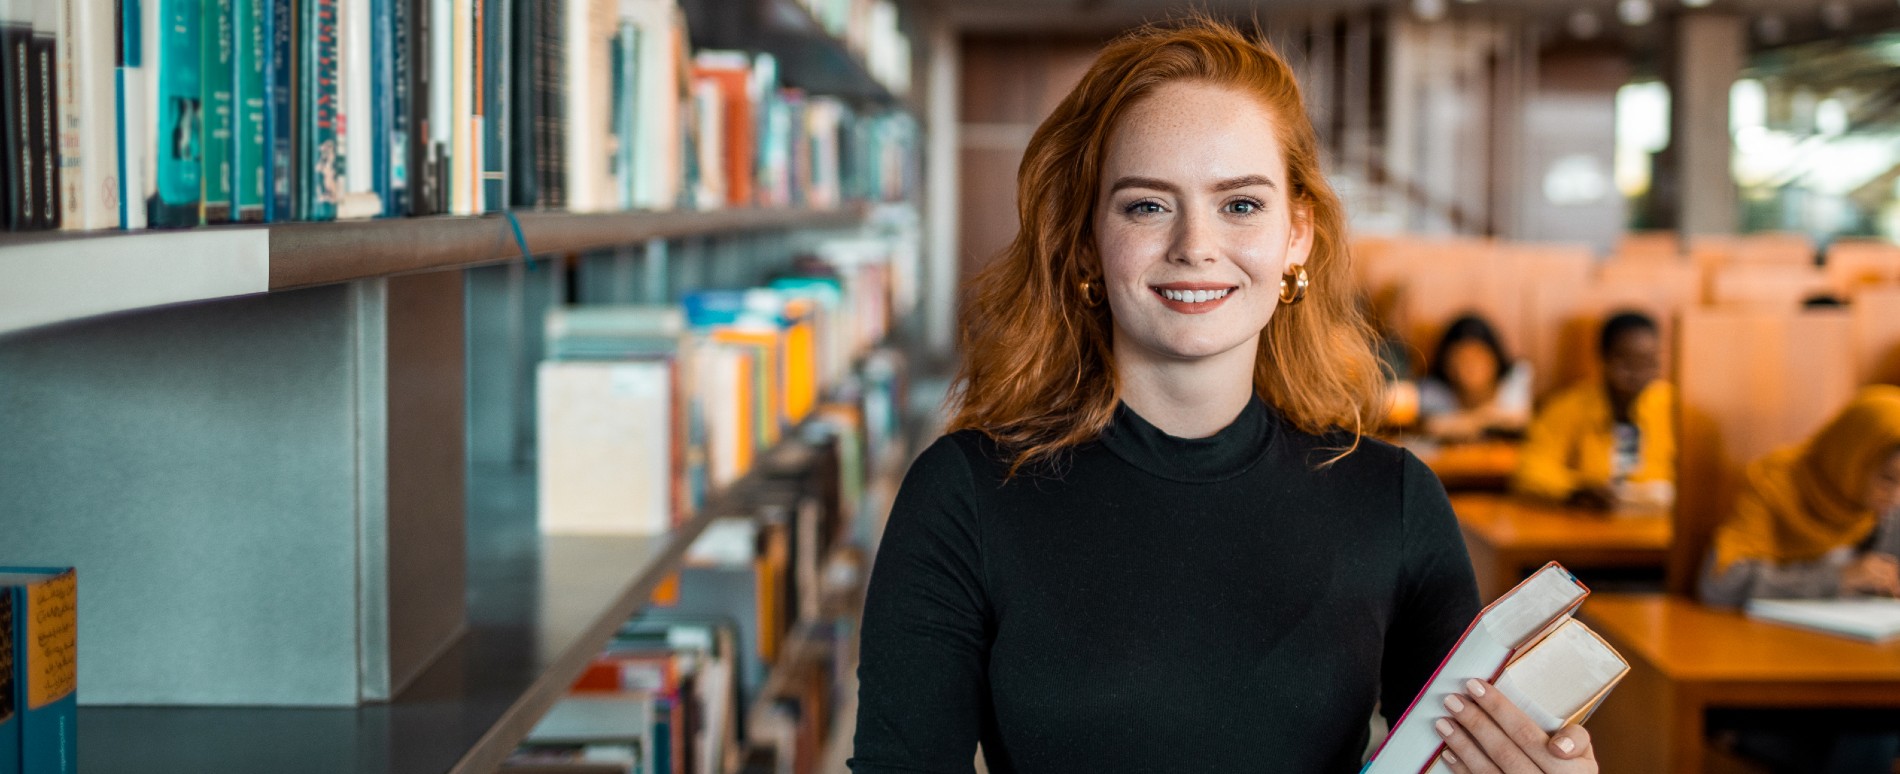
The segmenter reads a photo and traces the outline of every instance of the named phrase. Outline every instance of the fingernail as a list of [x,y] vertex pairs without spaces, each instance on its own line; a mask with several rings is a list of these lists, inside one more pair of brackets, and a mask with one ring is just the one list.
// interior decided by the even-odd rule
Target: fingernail
[[1448,737],[1452,735],[1454,731],[1453,725],[1447,720],[1441,718],[1434,723],[1434,727],[1441,736]]
[[1456,764],[1460,762],[1455,755],[1447,749],[1442,755],[1443,760],[1447,763],[1452,764]]
[[1475,697],[1482,697],[1487,693],[1487,689],[1483,683],[1475,679],[1469,679],[1466,684],[1467,690]]
[[1575,748],[1575,743],[1571,738],[1564,737],[1557,740],[1556,745],[1561,751],[1567,754],[1573,752]]
[[1456,694],[1446,695],[1444,702],[1445,707],[1454,713],[1463,712],[1465,705]]

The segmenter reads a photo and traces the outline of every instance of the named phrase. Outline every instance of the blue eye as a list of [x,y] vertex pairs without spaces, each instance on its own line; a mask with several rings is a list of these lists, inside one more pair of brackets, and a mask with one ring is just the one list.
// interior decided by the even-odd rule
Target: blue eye
[[1234,214],[1247,215],[1255,214],[1260,211],[1262,207],[1260,203],[1252,200],[1242,199],[1233,202],[1229,204],[1227,209]]
[[1162,206],[1157,202],[1150,200],[1140,200],[1125,206],[1123,211],[1127,214],[1157,214],[1163,211]]

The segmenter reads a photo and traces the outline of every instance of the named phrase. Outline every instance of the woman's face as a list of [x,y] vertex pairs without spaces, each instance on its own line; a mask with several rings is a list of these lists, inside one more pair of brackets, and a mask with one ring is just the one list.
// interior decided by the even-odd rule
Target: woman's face
[[1446,352],[1446,374],[1452,383],[1452,387],[1462,395],[1486,395],[1495,389],[1499,374],[1499,367],[1490,348],[1480,341],[1468,339],[1453,344]]
[[1306,260],[1313,239],[1307,217],[1295,218],[1289,208],[1287,172],[1273,117],[1259,101],[1236,89],[1195,82],[1173,82],[1159,87],[1124,113],[1112,130],[1103,165],[1093,233],[1103,265],[1106,294],[1114,322],[1117,349],[1130,345],[1161,359],[1194,360],[1254,346],[1277,306],[1281,275]]
[[1875,463],[1868,479],[1865,506],[1878,513],[1883,513],[1900,507],[1900,448],[1896,448]]

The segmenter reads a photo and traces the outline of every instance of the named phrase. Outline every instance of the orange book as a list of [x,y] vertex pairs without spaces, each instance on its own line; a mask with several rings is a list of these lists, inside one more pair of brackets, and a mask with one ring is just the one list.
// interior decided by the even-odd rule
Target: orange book
[[747,348],[752,357],[753,375],[752,386],[755,402],[754,429],[757,434],[759,448],[768,448],[778,442],[784,417],[783,402],[785,390],[781,367],[783,341],[780,332],[773,331],[727,328],[714,331],[712,337],[714,342]]
[[749,91],[751,71],[743,56],[728,56],[737,52],[705,52],[695,63],[693,74],[695,81],[710,81],[716,84],[722,111],[723,153],[727,205],[746,208],[754,203],[753,177],[756,142],[754,111]]
[[817,380],[818,369],[816,332],[812,317],[815,305],[809,299],[795,299],[787,303],[787,315],[798,320],[786,330],[784,340],[785,420],[792,425],[807,417],[816,403],[818,389]]

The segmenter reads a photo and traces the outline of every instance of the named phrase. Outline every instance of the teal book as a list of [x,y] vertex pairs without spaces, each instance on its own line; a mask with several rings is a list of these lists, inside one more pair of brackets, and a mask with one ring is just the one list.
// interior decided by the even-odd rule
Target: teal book
[[201,81],[203,120],[203,199],[204,221],[208,223],[229,222],[232,218],[232,178],[234,171],[232,145],[235,122],[233,94],[235,77],[235,58],[236,36],[234,26],[233,0],[202,0],[201,35]]
[[268,44],[267,23],[270,14],[265,0],[238,0],[232,4],[236,37],[233,102],[235,111],[235,124],[231,156],[234,166],[232,197],[236,208],[235,220],[255,223],[264,219],[266,188],[266,169],[269,144],[266,127],[267,95],[265,88]]
[[323,221],[334,220],[344,188],[343,152],[338,124],[339,113],[340,41],[337,0],[303,0],[299,5],[297,86],[298,122],[296,159],[299,207],[298,218],[302,220]]
[[146,0],[157,7],[158,23],[151,28],[156,36],[145,49],[157,65],[148,74],[157,88],[153,114],[149,119],[154,175],[147,193],[147,224],[153,227],[186,227],[200,225],[202,190],[200,43],[201,0]]
[[16,722],[19,729],[20,762],[22,774],[71,774],[77,771],[77,636],[76,575],[72,568],[0,567],[0,596],[10,597],[13,642],[12,675]]
[[21,774],[20,743],[20,723],[18,717],[18,696],[14,676],[14,666],[15,656],[13,598],[11,594],[0,594],[0,774]]

